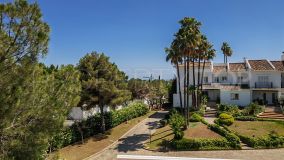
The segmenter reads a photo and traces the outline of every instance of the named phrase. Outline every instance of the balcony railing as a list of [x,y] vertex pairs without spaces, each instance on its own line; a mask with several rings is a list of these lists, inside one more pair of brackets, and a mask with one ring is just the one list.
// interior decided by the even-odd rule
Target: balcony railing
[[273,88],[273,83],[271,82],[255,82],[255,88]]

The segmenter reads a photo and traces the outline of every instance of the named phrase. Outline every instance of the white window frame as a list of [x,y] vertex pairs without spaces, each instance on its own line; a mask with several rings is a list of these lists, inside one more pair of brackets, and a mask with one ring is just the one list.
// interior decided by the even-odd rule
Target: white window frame
[[239,98],[239,93],[231,93],[231,100],[239,100],[240,96]]

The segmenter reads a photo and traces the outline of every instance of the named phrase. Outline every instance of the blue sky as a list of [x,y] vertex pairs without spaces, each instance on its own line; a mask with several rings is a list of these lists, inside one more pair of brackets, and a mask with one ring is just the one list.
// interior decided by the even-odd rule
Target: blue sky
[[279,59],[282,51],[284,51],[284,0],[195,0],[94,0],[38,0],[43,13],[44,20],[51,26],[51,32],[49,54],[43,61],[47,64],[77,64],[80,58],[92,51],[104,52],[114,62],[131,77],[135,75],[142,76],[147,76],[152,73],[156,76],[162,73],[162,78],[169,78],[173,77],[172,67],[169,63],[165,62],[165,57],[164,48],[170,45],[173,38],[173,34],[178,30],[179,26],[178,21],[184,17],[194,17],[202,23],[202,31],[214,45],[214,47],[217,51],[217,56],[213,62],[222,62],[223,58],[220,49],[222,42],[227,41],[231,46],[234,52],[229,61],[242,61],[243,57],[254,59],[258,58]]

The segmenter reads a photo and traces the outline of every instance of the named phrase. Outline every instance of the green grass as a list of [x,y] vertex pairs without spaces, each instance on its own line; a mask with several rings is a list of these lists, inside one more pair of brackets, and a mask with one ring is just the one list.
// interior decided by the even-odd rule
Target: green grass
[[[150,144],[150,139],[145,145],[145,147],[152,150],[160,150],[164,148],[174,137],[173,133],[169,125],[166,126],[158,129],[157,129],[155,133],[154,133],[151,138],[151,142]],[[200,139],[205,138],[222,138],[221,136],[207,128],[208,127],[200,122],[192,122],[189,124],[189,128],[185,131],[184,132],[184,138],[193,139],[191,138],[196,138]]]
[[279,122],[261,121],[236,121],[228,128],[231,130],[241,135],[252,137],[260,137],[265,136],[272,132],[276,132],[278,134],[282,136],[284,136],[284,124],[283,122]]

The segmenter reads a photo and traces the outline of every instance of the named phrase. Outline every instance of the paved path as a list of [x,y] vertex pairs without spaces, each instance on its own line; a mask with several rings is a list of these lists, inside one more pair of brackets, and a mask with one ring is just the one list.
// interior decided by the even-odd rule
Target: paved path
[[280,160],[284,159],[284,149],[277,149],[255,150],[232,150],[224,151],[226,150],[220,151],[185,151],[173,152],[175,151],[167,152],[154,152],[143,149],[143,144],[149,137],[149,129],[153,129],[153,133],[158,122],[167,112],[161,111],[153,115],[143,121],[117,143],[100,154],[89,158],[89,160],[116,160],[117,155],[137,155],[160,156],[183,157],[208,158],[231,159],[256,160]]
[[153,133],[154,133],[160,119],[161,120],[167,113],[167,111],[159,111],[152,115],[148,118],[143,121],[130,132],[125,136],[118,141],[118,143],[109,148],[99,155],[93,156],[88,160],[109,160],[116,159],[117,154],[129,154],[135,152],[140,151],[144,152],[145,150],[143,148],[143,143],[147,141],[149,139],[150,129],[152,134]]

